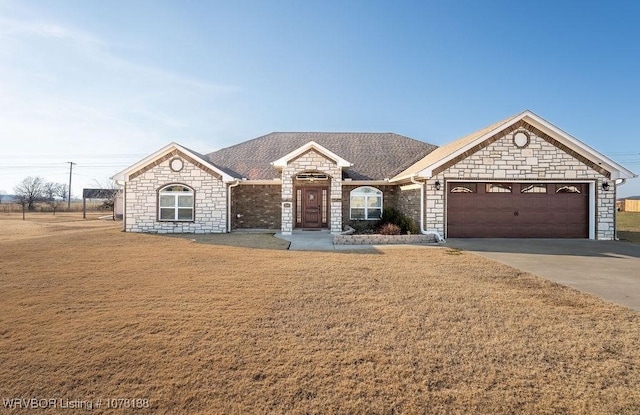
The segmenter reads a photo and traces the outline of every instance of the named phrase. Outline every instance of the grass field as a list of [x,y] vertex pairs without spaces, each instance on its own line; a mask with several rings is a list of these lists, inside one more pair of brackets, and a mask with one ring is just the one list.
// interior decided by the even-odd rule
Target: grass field
[[618,236],[621,240],[625,241],[634,242],[640,242],[640,212],[617,212],[617,220]]
[[0,398],[49,399],[102,403],[101,413],[112,413],[105,406],[114,399],[140,399],[142,409],[120,413],[259,413],[488,414],[499,413],[640,414],[640,314],[476,256],[446,248],[386,247],[370,254],[296,252],[193,243],[189,239],[122,233],[117,222],[91,220],[19,221],[0,215],[3,237],[0,248]]

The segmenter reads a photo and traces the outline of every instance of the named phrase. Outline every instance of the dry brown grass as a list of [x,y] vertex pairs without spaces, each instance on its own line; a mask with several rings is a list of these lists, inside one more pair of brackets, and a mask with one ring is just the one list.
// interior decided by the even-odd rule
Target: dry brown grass
[[640,314],[465,252],[423,247],[386,247],[377,254],[320,253],[261,250],[191,243],[184,239],[122,233],[116,228],[0,241],[0,397],[81,399],[148,398],[151,407],[135,413],[554,413],[635,414],[640,412]]
[[105,216],[105,213],[97,213],[95,212],[87,213],[87,220],[83,219],[82,213],[73,213],[59,212],[54,215],[51,213],[39,213],[29,212],[23,221],[21,213],[10,213],[0,214],[0,242],[46,237],[79,232],[108,228],[121,228],[122,223],[111,220],[96,220]]
[[250,233],[234,232],[233,233],[213,234],[186,234],[164,235],[167,237],[179,238],[186,239],[193,242],[199,243],[259,249],[285,250],[289,248],[291,242],[278,238],[274,237],[274,233],[248,232]]

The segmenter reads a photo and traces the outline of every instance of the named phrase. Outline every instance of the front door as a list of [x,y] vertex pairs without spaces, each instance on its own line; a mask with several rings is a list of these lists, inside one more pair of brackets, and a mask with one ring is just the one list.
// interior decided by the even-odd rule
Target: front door
[[325,186],[319,187],[301,187],[296,187],[295,194],[295,228],[319,229],[328,227],[329,211],[329,188]]
[[322,210],[323,210],[322,196],[323,196],[322,188],[302,188],[302,226],[305,228],[321,228],[323,220]]

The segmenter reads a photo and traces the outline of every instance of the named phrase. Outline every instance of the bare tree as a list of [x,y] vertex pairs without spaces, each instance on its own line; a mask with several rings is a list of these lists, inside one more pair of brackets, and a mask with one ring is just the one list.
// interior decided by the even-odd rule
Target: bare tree
[[53,209],[53,214],[55,215],[57,209],[60,205],[61,200],[64,200],[64,197],[60,197],[61,189],[62,188],[67,186],[60,183],[48,182],[44,184],[44,191],[47,204]]
[[47,182],[43,185],[44,196],[45,194],[45,199],[48,201],[55,199],[58,193],[58,191],[59,183]]
[[66,201],[69,195],[69,191],[68,184],[64,183],[59,183],[57,189],[57,191],[55,195],[56,196],[60,198],[64,201]]
[[14,192],[18,201],[22,205],[24,213],[25,208],[30,211],[34,210],[36,204],[46,200],[45,182],[43,178],[39,177],[30,177],[32,176],[26,178],[18,185],[14,188]]

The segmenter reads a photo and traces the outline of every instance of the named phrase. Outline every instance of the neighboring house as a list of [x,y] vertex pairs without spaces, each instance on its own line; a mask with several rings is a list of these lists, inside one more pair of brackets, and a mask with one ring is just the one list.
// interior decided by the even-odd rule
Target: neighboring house
[[173,142],[113,177],[124,186],[124,230],[133,232],[188,233],[227,232],[238,229],[273,229],[288,234],[297,229],[327,229],[338,234],[350,221],[379,219],[384,208],[395,207],[414,219],[423,233],[432,232],[444,237],[556,237],[611,239],[615,237],[616,187],[635,174],[531,112],[525,111],[439,148],[432,145],[392,133],[272,133],[204,156]]

